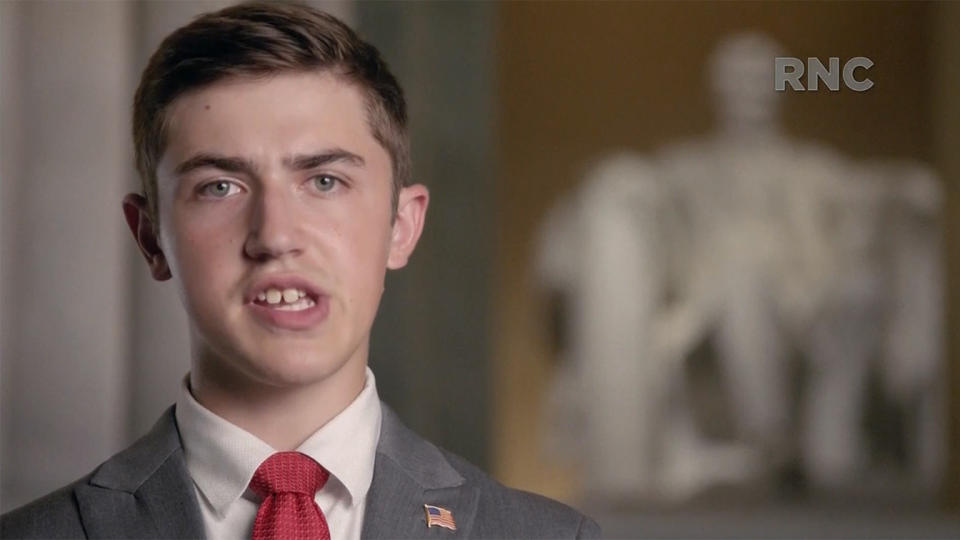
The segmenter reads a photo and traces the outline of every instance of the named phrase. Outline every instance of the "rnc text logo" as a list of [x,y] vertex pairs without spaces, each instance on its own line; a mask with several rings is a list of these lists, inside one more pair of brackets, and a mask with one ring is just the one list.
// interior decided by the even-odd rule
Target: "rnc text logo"
[[[868,71],[875,63],[868,58],[860,56],[849,59],[844,63],[841,71],[839,57],[830,57],[826,66],[816,57],[807,58],[806,63],[802,59],[791,57],[775,57],[775,91],[785,91],[788,83],[793,91],[817,91],[821,82],[831,91],[839,91],[841,80],[848,89],[859,92],[863,92],[874,86],[873,81],[857,70],[862,68],[863,72]],[[806,71],[806,88],[801,80]]]

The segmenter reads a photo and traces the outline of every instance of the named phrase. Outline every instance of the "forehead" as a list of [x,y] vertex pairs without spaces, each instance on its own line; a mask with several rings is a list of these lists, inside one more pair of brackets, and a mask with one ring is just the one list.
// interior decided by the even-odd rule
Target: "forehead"
[[286,72],[263,77],[239,77],[229,78],[187,93],[177,98],[168,108],[166,118],[165,149],[159,163],[160,173],[174,162],[199,152],[241,155],[250,159],[269,161],[278,156],[313,152],[327,148],[343,148],[375,161],[389,158],[372,134],[363,93],[353,84],[330,72]]

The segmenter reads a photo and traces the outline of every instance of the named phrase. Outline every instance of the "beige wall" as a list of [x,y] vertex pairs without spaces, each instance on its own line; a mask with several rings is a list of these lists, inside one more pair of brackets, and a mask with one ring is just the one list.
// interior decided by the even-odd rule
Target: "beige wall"
[[960,26],[960,3],[940,3],[933,14],[932,53],[934,81],[930,104],[933,113],[932,124],[934,133],[936,162],[944,178],[946,191],[946,264],[948,280],[948,294],[947,298],[949,378],[951,389],[949,435],[950,458],[945,502],[954,510],[960,510],[960,151],[960,75],[960,41],[955,34]]

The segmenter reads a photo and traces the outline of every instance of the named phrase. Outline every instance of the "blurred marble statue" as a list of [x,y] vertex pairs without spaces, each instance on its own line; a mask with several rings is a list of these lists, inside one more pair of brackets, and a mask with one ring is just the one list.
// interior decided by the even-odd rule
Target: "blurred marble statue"
[[[550,210],[538,238],[537,273],[544,287],[560,297],[564,323],[558,375],[546,408],[551,447],[583,462],[587,492],[610,497],[683,499],[715,484],[745,482],[770,475],[798,454],[807,478],[816,485],[833,486],[852,480],[866,461],[866,439],[860,428],[868,370],[874,365],[882,374],[887,393],[916,417],[915,467],[932,479],[942,467],[939,375],[941,322],[938,225],[940,196],[933,175],[919,165],[856,163],[826,148],[789,138],[780,129],[772,59],[782,55],[777,44],[759,34],[742,34],[723,41],[712,55],[709,73],[718,113],[718,129],[710,137],[668,147],[651,156],[624,153],[604,158],[590,169],[582,185]],[[705,342],[714,350],[734,420],[735,437],[721,440],[705,436],[691,410],[692,396],[684,372],[686,359]],[[793,404],[789,362],[799,352],[811,376],[797,407]]]
[[875,366],[884,394],[910,420],[903,435],[907,464],[917,488],[936,489],[944,463],[944,387],[942,383],[942,285],[939,218],[941,195],[932,172],[910,163],[873,163],[861,165],[843,182],[832,184],[833,191],[823,205],[823,219],[830,237],[830,269],[823,296],[805,338],[810,390],[803,405],[802,453],[810,480],[819,486],[836,487],[856,480],[867,460],[867,449],[860,431],[868,370]]

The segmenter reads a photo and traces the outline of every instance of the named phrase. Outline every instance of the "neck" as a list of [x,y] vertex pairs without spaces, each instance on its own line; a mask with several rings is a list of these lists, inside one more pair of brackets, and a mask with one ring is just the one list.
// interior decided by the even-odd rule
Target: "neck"
[[366,354],[359,358],[352,358],[333,372],[323,378],[305,383],[269,384],[254,380],[225,366],[225,362],[210,358],[195,358],[190,375],[190,391],[194,398],[208,410],[259,438],[278,451],[294,450],[315,432],[351,404],[363,389],[366,376]]

